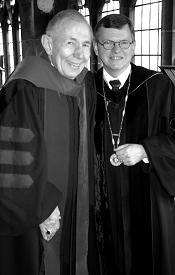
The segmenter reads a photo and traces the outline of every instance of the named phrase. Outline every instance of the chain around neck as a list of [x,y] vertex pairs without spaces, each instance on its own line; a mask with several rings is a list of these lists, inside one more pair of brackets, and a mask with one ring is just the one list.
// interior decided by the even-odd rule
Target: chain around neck
[[[110,131],[111,137],[113,148],[113,149],[115,152],[118,147],[120,143],[120,139],[123,126],[124,116],[125,118],[126,106],[128,98],[128,95],[130,87],[131,76],[131,72],[130,71],[129,77],[129,81],[126,94],[124,104],[123,113],[122,111],[122,116],[121,120],[118,134],[113,133],[111,125],[109,113],[108,108],[109,101],[107,101],[106,96],[105,90],[104,87],[104,79],[103,82],[103,91],[105,107],[106,112],[107,116],[108,123]],[[114,136],[117,136],[117,142],[115,142]]]

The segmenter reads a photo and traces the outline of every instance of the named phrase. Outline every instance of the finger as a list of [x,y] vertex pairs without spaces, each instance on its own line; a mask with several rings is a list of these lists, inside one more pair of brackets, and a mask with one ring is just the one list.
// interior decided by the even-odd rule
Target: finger
[[42,236],[44,240],[47,240],[45,241],[49,240],[52,234],[51,235],[51,230],[50,230],[45,227],[40,227]]
[[52,231],[48,230],[46,232],[46,239],[47,241],[51,240],[53,234]]
[[56,231],[47,231],[47,235],[46,238],[47,236],[46,240],[49,241],[53,238],[56,233]]
[[120,145],[116,150],[117,151],[119,151],[129,146],[129,144],[122,144],[124,145]]
[[42,235],[44,240],[49,241],[53,236],[52,237],[53,233],[51,231],[47,230],[45,232],[44,231]]

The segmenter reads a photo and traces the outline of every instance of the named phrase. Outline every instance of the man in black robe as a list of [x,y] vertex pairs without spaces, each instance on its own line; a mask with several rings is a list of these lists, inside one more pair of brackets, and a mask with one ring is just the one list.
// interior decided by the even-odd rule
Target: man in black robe
[[[75,10],[66,10],[55,15],[49,23],[41,40],[43,47],[43,53],[39,56],[28,56],[19,64],[2,89],[0,95],[0,148],[1,152],[0,163],[0,274],[17,275],[75,275],[98,274],[96,254],[96,243],[94,237],[94,190],[93,173],[94,169],[93,158],[93,136],[95,101],[94,82],[90,73],[85,67],[89,59],[92,39],[92,32],[84,17]],[[62,195],[60,204],[60,191]]]
[[126,16],[114,14],[103,18],[96,24],[95,33],[94,51],[102,62],[103,66],[96,74],[97,104],[95,133],[96,145],[96,193],[97,197],[96,212],[98,235],[98,243],[103,274],[128,275],[175,275],[175,269],[175,148],[175,90],[169,78],[161,73],[153,71],[134,65],[131,61],[134,54],[135,46],[134,31],[132,23]]

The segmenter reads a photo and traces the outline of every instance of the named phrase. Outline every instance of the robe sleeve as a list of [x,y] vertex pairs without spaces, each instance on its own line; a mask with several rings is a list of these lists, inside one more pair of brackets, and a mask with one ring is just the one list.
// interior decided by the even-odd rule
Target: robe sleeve
[[94,115],[95,117],[96,100],[96,95],[95,80],[92,73],[90,72],[88,72],[85,79],[85,83],[87,92],[88,104],[88,111],[90,119],[90,126],[94,127],[95,122]]
[[13,80],[4,86],[0,93],[0,225],[0,234],[11,235],[17,235],[22,233],[32,227],[37,226],[48,217],[60,202],[61,198],[61,193],[53,184],[47,181],[47,156],[44,138],[39,100],[39,96],[43,93],[43,88],[38,88],[28,81],[22,80]]
[[[143,145],[147,153],[148,157],[150,161],[150,167],[149,171],[155,173],[156,177],[158,177],[159,181],[162,186],[168,193],[170,195],[174,197],[175,195],[175,88],[172,82],[164,76],[161,78],[157,79],[157,81],[153,83],[151,94],[148,93],[149,119],[149,137],[143,140]],[[148,87],[149,90],[149,84]]]
[[95,80],[93,74],[90,72],[88,72],[85,79],[86,88],[87,98],[87,109],[88,115],[87,119],[89,120],[88,125],[89,125],[88,134],[88,148],[89,168],[89,197],[90,205],[93,206],[94,206],[95,202],[95,198],[94,196],[95,192],[94,187],[95,187],[94,178],[94,153],[95,148],[94,143],[94,135],[95,117],[96,99],[96,95]]

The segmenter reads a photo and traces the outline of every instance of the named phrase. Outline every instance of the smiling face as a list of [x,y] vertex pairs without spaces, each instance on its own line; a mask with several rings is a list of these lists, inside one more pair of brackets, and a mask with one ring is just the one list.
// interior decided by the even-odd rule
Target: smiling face
[[100,42],[99,44],[98,42],[94,42],[94,50],[102,62],[104,68],[111,76],[116,77],[124,71],[130,63],[132,58],[134,54],[135,46],[135,42],[132,43],[128,49],[121,49],[118,44],[115,44],[114,48],[110,50],[106,50],[100,43],[102,43],[106,41],[110,40],[115,42],[124,40],[127,41],[131,42],[133,41],[132,37],[131,32],[128,25],[124,25],[121,29],[100,27],[96,35],[96,40]]
[[91,31],[87,23],[82,21],[78,21],[70,19],[65,18],[58,26],[55,30],[54,35],[50,37],[46,35],[49,41],[44,48],[50,57],[52,63],[62,75],[70,79],[75,79],[82,70],[86,65],[90,57],[90,51],[91,47],[92,35]]

